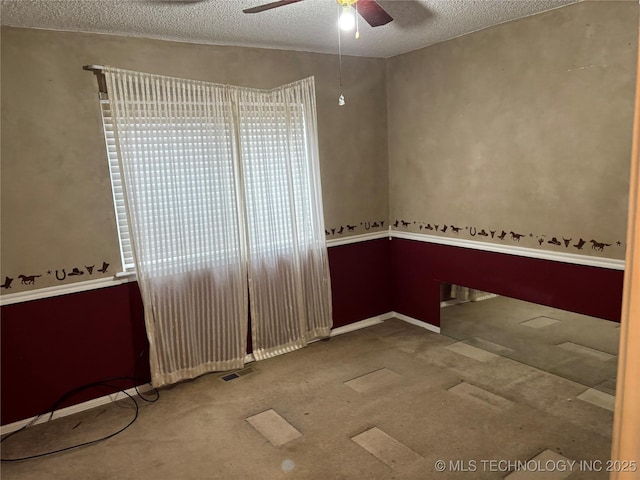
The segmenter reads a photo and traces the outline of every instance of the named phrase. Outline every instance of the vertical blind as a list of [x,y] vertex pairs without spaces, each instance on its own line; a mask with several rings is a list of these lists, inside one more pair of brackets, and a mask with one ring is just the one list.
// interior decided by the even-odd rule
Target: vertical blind
[[100,93],[100,106],[109,168],[116,219],[116,223],[120,245],[120,250],[122,266],[125,272],[130,272],[135,270],[132,246],[127,219],[124,195],[117,151],[111,107],[108,97],[105,93]]
[[[207,109],[207,101],[216,102],[230,115],[230,99],[181,98],[180,92],[173,91],[164,103],[150,106],[142,99],[138,104],[128,105],[129,110],[126,121],[120,119],[119,128],[120,157],[145,158],[145,163],[130,163],[138,179],[131,193],[147,211],[140,218],[140,225],[149,237],[151,244],[156,244],[169,231],[167,222],[176,223],[187,233],[180,242],[163,242],[162,251],[141,250],[138,254],[139,260],[159,272],[170,270],[175,262],[197,264],[206,258],[213,264],[220,264],[239,255],[239,244],[223,242],[210,244],[204,240],[210,238],[211,228],[217,231],[237,230],[239,219],[229,215],[229,202],[236,203],[236,177],[234,157],[235,134],[228,118],[218,116]],[[116,144],[111,102],[102,98],[101,103],[115,208],[124,271],[135,270],[132,242],[127,215],[121,165]],[[181,107],[189,110],[189,117],[179,111]],[[168,157],[159,153],[170,152]],[[133,97],[140,93],[130,92]]]
[[[292,245],[293,237],[285,234],[284,221],[295,214],[297,228],[295,234],[299,240],[308,243],[314,242],[312,224],[323,215],[313,205],[314,186],[310,183],[314,177],[306,145],[305,114],[301,105],[291,105],[286,108],[282,104],[274,106],[267,112],[246,101],[240,105],[239,114],[241,118],[239,136],[242,148],[244,161],[243,175],[249,213],[253,218],[251,228],[254,240],[252,251],[258,255],[275,254]],[[101,93],[100,103],[120,248],[123,269],[126,273],[135,271],[133,252],[125,204],[125,200],[115,136],[111,104],[107,94]],[[148,146],[151,152],[159,146],[158,127],[138,120],[122,127],[137,130],[143,144]],[[177,135],[193,135],[194,140],[199,133],[215,141],[215,135],[208,131],[206,124],[194,125],[193,131],[184,130],[177,124],[167,130]],[[294,160],[291,164],[274,162],[286,154],[291,154]],[[287,199],[290,192],[294,196],[299,207],[292,213],[290,203]],[[232,190],[233,180],[228,174],[223,190]],[[218,126],[218,134],[231,136],[222,126]],[[210,192],[204,191],[204,196],[215,202]],[[293,178],[290,186],[287,178],[287,169]],[[291,131],[284,134],[289,123]],[[157,168],[167,170],[163,165],[159,164]],[[164,172],[169,178],[174,172]],[[202,169],[208,168],[203,161]]]

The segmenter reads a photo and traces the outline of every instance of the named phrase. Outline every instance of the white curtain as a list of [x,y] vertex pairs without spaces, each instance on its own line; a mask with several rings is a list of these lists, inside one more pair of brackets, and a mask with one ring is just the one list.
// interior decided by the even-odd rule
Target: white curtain
[[327,336],[331,325],[331,301],[319,179],[313,78],[266,92],[108,68],[105,70],[137,274],[145,307],[145,319],[150,346],[151,379],[156,387],[212,371],[240,368],[245,359],[250,291],[254,353],[258,359],[302,347],[313,338]]
[[307,79],[269,92],[242,90],[238,92],[240,128],[240,149],[246,197],[249,253],[249,285],[250,289],[253,353],[257,360],[303,347],[310,339],[329,336],[331,324],[330,290],[317,153],[315,98],[312,79]]

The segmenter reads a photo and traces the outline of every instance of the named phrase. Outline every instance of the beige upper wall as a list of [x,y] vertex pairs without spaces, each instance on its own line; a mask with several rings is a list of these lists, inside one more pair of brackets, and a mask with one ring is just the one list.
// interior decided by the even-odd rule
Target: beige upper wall
[[[407,230],[452,236],[451,225],[463,228],[458,237],[493,242],[503,230],[508,244],[624,259],[637,35],[638,4],[633,2],[585,2],[492,28],[386,60],[374,59],[349,57],[344,59],[345,108],[337,107],[337,56],[297,52],[190,44],[135,38],[2,27],[2,142],[1,279],[13,278],[12,289],[0,289],[2,294],[113,275],[121,266],[94,77],[80,67],[95,62],[149,72],[267,89],[311,75],[316,77],[321,167],[326,226],[336,231],[348,224],[358,226],[351,234],[364,233],[371,223],[397,219],[411,222]],[[423,229],[428,224],[448,225],[446,233]],[[589,240],[612,244],[601,251],[592,249]],[[21,284],[20,275],[37,276],[33,284]],[[510,231],[526,235],[519,243],[511,240]],[[104,262],[111,264],[106,273],[97,272]],[[85,274],[68,277],[75,267]],[[575,248],[581,238],[586,242],[582,250]],[[495,237],[478,235],[484,229]],[[562,245],[548,244],[555,237]]]
[[[638,2],[584,2],[494,27],[387,60],[387,86],[389,145],[390,218],[411,222],[406,230],[454,237],[614,258],[624,259],[638,28]],[[425,229],[428,224],[448,225],[446,233]],[[611,245],[593,249],[590,240]],[[526,235],[517,243],[510,232]],[[458,235],[452,232],[451,225],[462,228]],[[586,242],[582,250],[578,249],[580,238]],[[555,237],[560,246],[548,243]],[[496,238],[505,231],[504,241]],[[484,229],[489,236],[478,235]],[[571,239],[567,248],[564,239]]]
[[[136,38],[3,27],[1,41],[2,134],[1,277],[14,278],[11,289],[0,289],[2,294],[113,275],[121,268],[107,163],[98,107],[96,80],[91,73],[81,70],[84,64],[105,64],[141,71],[257,88],[270,88],[313,75],[316,85],[320,157],[326,227],[337,232],[342,225],[356,225],[351,234],[365,233],[365,224],[388,219],[388,184],[385,64],[383,59],[343,57],[343,91],[347,100],[346,107],[338,107],[338,56],[298,52],[191,44]],[[23,284],[18,275],[39,275],[32,284]],[[111,264],[106,273],[98,272],[104,262]],[[84,275],[67,276],[75,267]],[[95,266],[91,275],[85,267]]]

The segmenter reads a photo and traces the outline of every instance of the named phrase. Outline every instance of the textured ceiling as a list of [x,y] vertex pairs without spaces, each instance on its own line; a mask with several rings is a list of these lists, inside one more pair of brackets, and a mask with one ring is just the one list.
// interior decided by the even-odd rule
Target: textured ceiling
[[[337,18],[338,8],[335,0],[308,0],[252,15],[242,13],[243,9],[266,3],[273,0],[2,0],[1,23],[5,25],[71,31],[94,32],[146,37],[198,43],[251,46],[330,53],[336,53],[338,47]],[[494,25],[572,3],[577,0],[423,0],[417,1],[379,0],[380,4],[395,20],[384,26],[373,28],[360,18],[359,22],[361,38],[355,41],[352,34],[343,34],[342,49],[344,54],[377,57],[388,57],[420,48]]]

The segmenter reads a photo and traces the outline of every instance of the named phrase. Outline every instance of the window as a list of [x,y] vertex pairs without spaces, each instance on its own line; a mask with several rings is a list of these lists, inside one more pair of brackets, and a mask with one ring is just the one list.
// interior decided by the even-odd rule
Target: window
[[275,256],[291,250],[295,245],[310,245],[313,241],[313,231],[312,204],[309,165],[305,139],[305,120],[302,106],[277,106],[275,111],[262,111],[246,104],[240,107],[239,133],[247,213],[249,220],[250,252],[252,256]]
[[[250,255],[265,257],[283,254],[293,248],[293,242],[310,245],[314,241],[311,175],[309,169],[304,112],[301,105],[278,106],[267,112],[244,101],[239,108],[238,137],[242,160],[242,177],[251,242]],[[139,196],[149,199],[149,218],[157,219],[170,217],[181,221],[194,239],[207,234],[204,228],[211,228],[211,223],[198,222],[194,215],[203,202],[211,206],[210,219],[218,228],[233,228],[235,223],[226,212],[228,197],[238,198],[232,164],[224,160],[211,162],[212,158],[231,158],[235,133],[228,126],[205,115],[198,121],[181,122],[158,115],[151,122],[146,111],[141,117],[133,117],[130,124],[120,124],[120,136],[133,135],[132,143],[146,145],[145,153],[154,172],[146,181],[137,184]],[[135,271],[132,241],[128,225],[125,199],[113,123],[111,105],[107,95],[102,93],[100,101],[123,269],[126,273]],[[208,259],[218,265],[239,256],[239,251],[229,251],[230,246],[212,251],[206,246],[196,242],[182,248],[178,245],[152,261],[159,268],[164,263],[192,261],[200,264]],[[147,220],[147,228],[152,236],[160,237],[168,226],[160,222]],[[168,164],[153,154],[162,149],[172,149],[178,161]],[[206,184],[202,179],[214,174],[218,180],[215,185]],[[190,168],[180,169],[187,162]],[[172,198],[164,198],[168,191]]]

